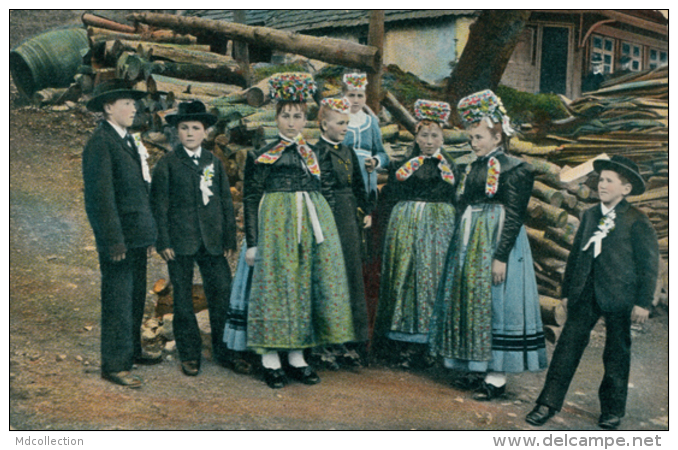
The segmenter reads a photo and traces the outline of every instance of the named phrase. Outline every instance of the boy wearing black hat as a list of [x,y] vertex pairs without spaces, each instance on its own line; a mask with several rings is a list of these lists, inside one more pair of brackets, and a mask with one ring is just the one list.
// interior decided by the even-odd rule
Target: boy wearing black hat
[[231,286],[231,274],[227,257],[236,249],[236,233],[235,216],[228,178],[221,160],[201,146],[207,135],[207,129],[216,123],[217,117],[207,112],[203,103],[198,101],[180,103],[177,113],[165,116],[167,123],[176,127],[181,144],[158,161],[154,170],[151,191],[151,205],[158,228],[157,252],[167,261],[170,280],[173,286],[173,298],[174,314],[173,327],[183,373],[189,376],[196,376],[200,370],[202,342],[193,308],[192,293],[194,264],[198,263],[207,300],[211,328],[213,360],[221,364],[226,362],[226,349],[222,339],[225,325]]
[[150,176],[143,147],[137,144],[127,130],[133,123],[136,111],[135,100],[142,98],[146,93],[130,89],[118,79],[99,84],[87,106],[90,111],[103,113],[104,117],[86,145],[82,156],[85,202],[85,208],[95,236],[101,272],[101,363],[102,377],[114,383],[133,388],[141,387],[143,379],[130,373],[134,363],[149,364],[160,362],[161,358],[149,358],[142,354],[140,332],[146,296],[147,253],[156,241],[156,226],[150,209],[149,196]]
[[636,164],[627,158],[615,155],[609,160],[594,160],[594,168],[599,173],[598,192],[601,203],[585,211],[568,259],[562,287],[563,303],[568,309],[568,318],[554,352],[543,390],[536,402],[537,406],[526,416],[526,421],[533,425],[541,426],[561,409],[567,391],[583,353],[589,341],[590,333],[600,317],[604,317],[606,328],[606,339],[603,359],[605,374],[599,389],[601,412],[598,424],[602,429],[616,429],[625,413],[630,362],[631,322],[642,323],[647,319],[652,304],[658,271],[658,244],[656,234],[647,216],[627,202],[625,196],[643,194],[645,186]]

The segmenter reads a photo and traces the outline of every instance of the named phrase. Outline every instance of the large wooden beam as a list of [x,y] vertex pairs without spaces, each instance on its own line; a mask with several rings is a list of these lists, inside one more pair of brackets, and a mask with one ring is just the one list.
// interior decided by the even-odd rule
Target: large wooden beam
[[376,54],[375,63],[375,70],[367,74],[368,83],[366,89],[366,94],[367,104],[375,114],[378,114],[380,109],[381,89],[381,81],[383,69],[383,55],[384,33],[384,10],[371,10],[370,17],[368,35],[368,45],[378,49]]
[[268,28],[208,19],[145,12],[131,14],[130,18],[135,21],[151,25],[173,29],[179,32],[192,33],[209,32],[222,35],[230,39],[237,40],[251,44],[297,54],[330,63],[342,65],[372,72],[378,70],[378,51],[376,47],[361,45],[350,41],[324,37],[315,37]]

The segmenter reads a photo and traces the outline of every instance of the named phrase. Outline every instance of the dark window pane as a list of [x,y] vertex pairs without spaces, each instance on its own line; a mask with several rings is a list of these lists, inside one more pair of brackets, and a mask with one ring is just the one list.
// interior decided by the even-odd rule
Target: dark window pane
[[633,49],[633,56],[636,57],[640,56],[640,47],[634,46]]
[[630,53],[630,45],[627,43],[623,43],[622,46],[622,54],[624,54],[626,55]]
[[612,51],[613,49],[613,42],[610,40],[605,40],[605,50],[608,51]]
[[666,62],[667,60],[667,52],[661,52],[660,55],[660,59],[662,62]]
[[598,37],[594,37],[593,40],[593,47],[599,49],[603,48],[602,47],[602,39]]

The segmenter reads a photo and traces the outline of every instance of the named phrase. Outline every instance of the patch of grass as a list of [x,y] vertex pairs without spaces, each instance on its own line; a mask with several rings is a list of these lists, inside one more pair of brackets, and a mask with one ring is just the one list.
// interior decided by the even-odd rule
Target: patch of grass
[[556,94],[533,94],[516,90],[512,88],[504,86],[499,86],[496,90],[496,94],[500,97],[512,121],[516,123],[539,123],[562,119],[568,116],[567,112]]

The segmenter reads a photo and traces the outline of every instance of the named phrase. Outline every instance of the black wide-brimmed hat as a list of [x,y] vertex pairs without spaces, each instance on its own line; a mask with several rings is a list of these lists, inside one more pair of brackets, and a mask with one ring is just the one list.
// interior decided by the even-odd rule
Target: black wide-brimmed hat
[[147,93],[143,91],[132,89],[127,82],[117,79],[113,79],[98,84],[94,89],[91,99],[87,102],[86,107],[91,111],[98,112],[102,112],[105,104],[112,101],[123,98],[130,98],[136,100],[143,98]]
[[604,170],[611,170],[616,172],[627,178],[632,185],[632,190],[629,195],[641,195],[645,190],[645,183],[639,172],[637,164],[628,158],[618,155],[614,155],[609,159],[598,159],[593,162],[594,169],[599,173]]
[[181,122],[190,121],[200,121],[207,129],[218,121],[218,116],[207,112],[205,105],[200,100],[193,100],[180,103],[176,113],[166,115],[165,119],[168,124],[175,126]]

